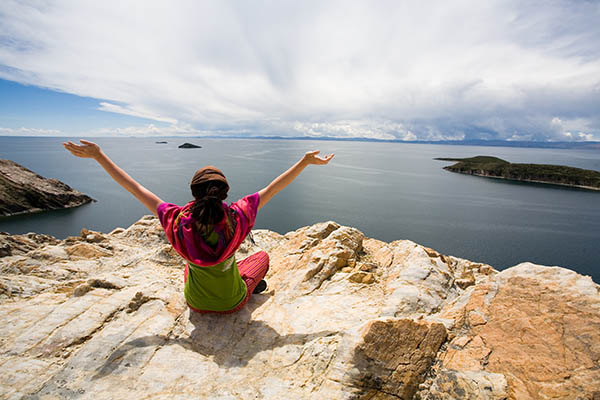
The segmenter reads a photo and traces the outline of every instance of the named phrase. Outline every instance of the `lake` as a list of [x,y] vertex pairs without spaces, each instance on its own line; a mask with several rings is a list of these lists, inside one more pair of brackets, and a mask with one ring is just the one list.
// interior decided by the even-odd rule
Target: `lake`
[[[197,169],[209,163],[223,169],[231,186],[229,202],[259,190],[294,163],[308,150],[320,149],[323,154],[333,152],[337,155],[327,167],[309,166],[300,177],[260,211],[255,227],[269,229],[282,233],[322,221],[333,220],[341,224],[356,227],[367,236],[386,241],[409,239],[447,254],[489,264],[500,270],[524,261],[567,267],[600,281],[600,192],[524,183],[455,174],[441,169],[450,162],[432,160],[436,157],[469,157],[479,155],[495,156],[511,162],[546,163],[600,170],[600,152],[592,150],[546,149],[395,143],[241,139],[166,138],[93,138],[113,160],[133,177],[165,201],[180,204],[192,200],[188,182]],[[115,182],[93,160],[76,158],[61,147],[62,138],[0,137],[0,158],[10,159],[47,178],[57,178],[99,201],[73,209],[0,219],[0,230],[12,233],[36,232],[50,234],[60,238],[79,234],[82,227],[105,232],[128,226],[149,212]],[[202,149],[178,149],[178,145],[186,141],[201,145]],[[155,144],[164,139],[168,144]]]

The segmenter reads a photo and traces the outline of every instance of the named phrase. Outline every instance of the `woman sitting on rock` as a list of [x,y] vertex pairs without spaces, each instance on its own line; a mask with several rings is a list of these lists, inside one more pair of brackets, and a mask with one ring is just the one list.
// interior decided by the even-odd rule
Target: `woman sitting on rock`
[[197,171],[191,182],[191,190],[195,199],[182,207],[165,202],[133,179],[104,154],[97,144],[80,139],[81,145],[70,142],[63,143],[64,147],[77,157],[92,158],[98,162],[115,181],[132,194],[159,219],[169,241],[175,250],[186,260],[184,296],[189,307],[198,313],[230,313],[240,310],[248,301],[252,293],[259,293],[267,288],[264,279],[269,267],[268,253],[261,251],[236,264],[235,253],[254,225],[257,213],[271,198],[288,185],[310,164],[325,165],[332,159],[333,154],[321,158],[318,151],[307,152],[298,162],[257,193],[249,195],[229,205],[224,202],[230,187],[223,173],[215,167],[207,166]]

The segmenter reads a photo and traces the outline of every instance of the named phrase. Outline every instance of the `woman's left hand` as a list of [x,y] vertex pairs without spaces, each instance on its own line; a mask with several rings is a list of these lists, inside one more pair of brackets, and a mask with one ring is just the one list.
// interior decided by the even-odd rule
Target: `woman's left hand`
[[63,142],[63,146],[75,156],[82,158],[97,158],[101,153],[100,147],[96,144],[92,142],[81,139],[80,142],[83,144],[79,145],[74,143],[70,141],[66,142]]

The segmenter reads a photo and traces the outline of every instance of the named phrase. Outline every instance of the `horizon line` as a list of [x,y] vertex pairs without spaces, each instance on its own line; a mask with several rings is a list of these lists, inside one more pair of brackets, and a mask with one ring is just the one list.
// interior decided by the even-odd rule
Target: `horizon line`
[[516,141],[496,139],[476,139],[444,140],[417,140],[385,139],[362,137],[307,136],[267,136],[269,135],[255,136],[229,135],[223,136],[219,135],[165,136],[146,136],[142,135],[116,136],[64,136],[58,135],[54,136],[46,135],[0,135],[0,138],[97,138],[104,139],[115,138],[119,139],[126,138],[138,138],[157,139],[161,138],[214,139],[233,139],[256,140],[303,140],[355,142],[403,143],[408,144],[429,144],[452,145],[468,145],[502,147],[563,148],[585,148],[600,149],[600,141]]

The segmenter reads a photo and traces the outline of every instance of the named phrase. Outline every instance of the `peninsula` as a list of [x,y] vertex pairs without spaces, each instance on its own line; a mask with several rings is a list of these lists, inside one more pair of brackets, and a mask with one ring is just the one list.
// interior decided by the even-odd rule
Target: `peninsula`
[[76,207],[94,201],[92,198],[72,188],[66,184],[56,179],[47,179],[10,160],[0,159],[0,216],[10,216],[43,211]]
[[536,164],[511,163],[496,157],[488,156],[478,156],[469,158],[435,158],[436,160],[449,161],[457,161],[457,163],[443,168],[448,171],[479,176],[519,181],[550,184],[581,188],[591,190],[600,190],[600,172],[591,170],[558,165]]

